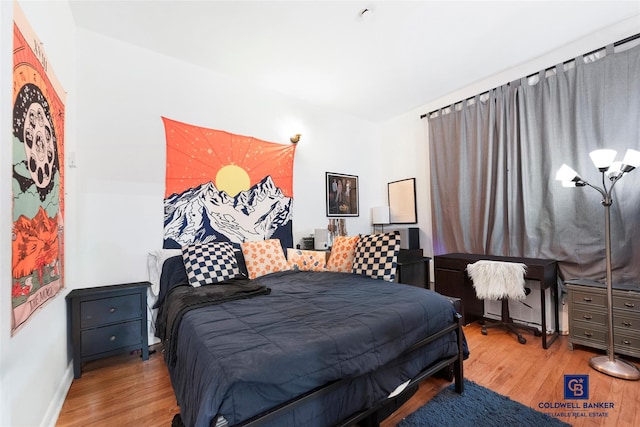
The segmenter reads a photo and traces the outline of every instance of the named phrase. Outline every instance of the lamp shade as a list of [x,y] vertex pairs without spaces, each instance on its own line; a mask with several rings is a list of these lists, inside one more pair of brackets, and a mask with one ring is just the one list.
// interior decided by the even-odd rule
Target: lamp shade
[[579,179],[578,173],[566,164],[563,164],[557,172],[556,175],[555,179],[561,181],[573,181],[577,178]]
[[627,149],[626,153],[622,162],[623,165],[621,169],[625,172],[629,172],[635,168],[640,166],[640,151],[635,150],[631,149]]
[[604,171],[608,169],[611,164],[614,160],[616,155],[616,151],[611,149],[599,149],[593,151],[589,154],[594,164],[600,171]]
[[609,167],[606,172],[607,176],[611,179],[613,179],[621,175],[623,172],[622,167],[623,169],[623,163],[619,161],[613,161]]
[[389,208],[388,206],[383,206],[379,207],[372,207],[372,224],[376,225],[385,224],[389,224],[390,219]]

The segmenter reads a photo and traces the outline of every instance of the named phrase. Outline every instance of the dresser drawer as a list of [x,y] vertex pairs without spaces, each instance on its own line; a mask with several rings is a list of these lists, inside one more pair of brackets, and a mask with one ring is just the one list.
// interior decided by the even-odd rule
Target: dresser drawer
[[623,330],[634,331],[637,333],[640,329],[640,317],[632,315],[622,314],[617,314],[614,310],[614,326],[616,330],[625,331]]
[[576,290],[571,293],[572,295],[571,302],[577,306],[587,307],[585,306],[595,307],[599,310],[605,310],[607,305],[607,299],[605,294],[603,293],[587,292],[579,290]]
[[575,322],[570,332],[571,337],[581,341],[590,342],[594,344],[598,344],[603,345],[606,341],[606,334],[605,330],[601,327],[596,326],[579,322]]
[[89,356],[141,343],[141,320],[136,320],[128,322],[97,328],[85,330],[81,331],[81,357]]
[[141,316],[141,312],[140,293],[86,301],[81,302],[80,307],[81,316],[80,323],[80,328],[86,328],[138,318]]
[[607,316],[605,312],[598,312],[590,310],[586,310],[582,308],[573,307],[570,314],[573,321],[579,321],[602,326],[606,326]]
[[616,351],[622,353],[626,354],[635,353],[636,357],[640,351],[640,337],[635,335],[630,335],[620,331],[617,328],[614,332],[614,347]]
[[635,297],[627,296],[613,295],[613,304],[614,310],[623,310],[628,311],[633,314],[640,316],[640,297]]

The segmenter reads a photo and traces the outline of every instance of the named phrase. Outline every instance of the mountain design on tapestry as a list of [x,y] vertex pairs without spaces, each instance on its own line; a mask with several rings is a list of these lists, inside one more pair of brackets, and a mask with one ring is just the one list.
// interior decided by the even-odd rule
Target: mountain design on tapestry
[[178,194],[174,194],[164,200],[164,210],[165,248],[182,246],[200,242],[205,243],[215,241],[229,241],[236,246],[245,241],[255,241],[278,237],[283,230],[291,227],[291,211],[292,199],[285,196],[275,184],[270,176],[267,176],[248,190],[239,193],[234,197],[229,196],[226,192],[218,190],[213,182],[207,182]]

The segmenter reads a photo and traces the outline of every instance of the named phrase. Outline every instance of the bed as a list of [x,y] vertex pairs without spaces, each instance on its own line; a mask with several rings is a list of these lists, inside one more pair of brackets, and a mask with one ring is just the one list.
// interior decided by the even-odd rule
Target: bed
[[462,363],[468,352],[462,330],[460,317],[446,297],[426,289],[397,284],[359,274],[312,268],[278,268],[253,278],[243,267],[244,258],[236,252],[235,260],[240,266],[212,285],[200,286],[193,284],[183,256],[168,257],[163,264],[157,306],[156,333],[163,343],[163,353],[185,426],[348,426],[360,423],[375,425],[417,388],[418,381],[440,372],[454,373],[457,391],[462,392]]

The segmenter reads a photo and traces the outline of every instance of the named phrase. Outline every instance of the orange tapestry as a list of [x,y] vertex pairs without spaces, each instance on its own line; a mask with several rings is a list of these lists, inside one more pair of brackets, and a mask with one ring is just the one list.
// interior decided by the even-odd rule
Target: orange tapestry
[[241,242],[280,238],[283,247],[293,247],[291,209],[293,194],[292,182],[295,145],[267,142],[251,137],[186,124],[163,117],[167,146],[164,234],[164,248],[174,248],[198,242],[229,241],[238,247]]
[[42,45],[24,17],[19,7],[14,4],[13,99],[13,173],[12,282],[11,296],[13,312],[12,321],[12,335],[39,308],[58,293],[63,286],[63,255],[64,135],[65,95],[48,62]]

